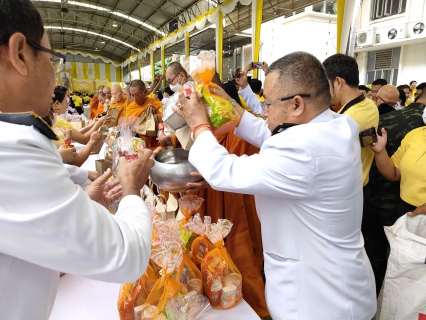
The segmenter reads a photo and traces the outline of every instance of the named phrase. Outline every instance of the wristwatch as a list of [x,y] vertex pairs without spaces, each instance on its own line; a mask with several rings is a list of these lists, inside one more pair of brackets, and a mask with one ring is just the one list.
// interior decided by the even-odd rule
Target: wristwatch
[[230,102],[233,107],[235,108],[236,104],[236,100],[234,99],[233,98]]

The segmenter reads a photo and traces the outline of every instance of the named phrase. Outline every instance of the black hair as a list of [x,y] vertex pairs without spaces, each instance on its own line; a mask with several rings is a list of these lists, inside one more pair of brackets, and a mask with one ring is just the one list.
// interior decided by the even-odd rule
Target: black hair
[[[0,41],[7,42],[12,34],[19,32],[26,36],[26,40],[39,45],[44,33],[43,23],[39,13],[32,1],[28,0],[0,0]],[[37,54],[37,49],[33,48],[36,56]]]
[[405,106],[405,103],[407,99],[406,100],[406,95],[404,91],[402,90],[404,89],[398,89],[399,95],[399,100],[401,100],[401,105],[404,106]]
[[417,84],[417,81],[413,80],[414,81],[410,81],[409,85],[411,86],[412,83],[416,82]]
[[364,85],[359,85],[358,88],[359,90],[363,90],[366,91],[367,94],[371,89],[367,87]]
[[238,89],[236,88],[236,84],[235,80],[231,80],[227,82],[222,84],[222,87],[229,96],[233,99],[240,105],[241,105],[241,101],[238,93]]
[[415,102],[417,102],[420,98],[424,99],[422,98],[426,97],[426,90],[422,89],[422,92],[416,97]]
[[253,92],[257,94],[261,91],[262,87],[262,82],[260,80],[256,79],[251,79],[248,82]]
[[328,81],[325,69],[321,63],[316,57],[309,53],[298,51],[300,52],[294,52],[284,56],[271,64],[265,73],[266,77],[269,73],[278,72],[278,77],[275,84],[275,89],[283,98],[287,95],[302,94],[302,93],[311,94],[310,104],[315,108],[326,110],[330,105],[331,98],[329,81]]
[[163,94],[159,89],[157,92],[157,96],[160,101],[163,100]]
[[420,83],[416,88],[418,90],[424,90],[424,89],[426,86],[426,82],[422,82],[424,83]]
[[56,86],[54,90],[54,97],[51,99],[55,102],[56,101],[63,102],[63,101],[66,96],[66,92],[67,94],[68,89],[62,86]]
[[409,85],[404,84],[402,85],[397,86],[397,89],[401,89],[402,90],[407,89],[411,91],[411,89]]
[[358,87],[359,83],[359,72],[358,65],[355,59],[347,55],[341,54],[334,54],[328,58],[322,63],[326,71],[329,80],[334,81],[338,77],[344,79],[347,85],[354,88]]
[[373,81],[372,85],[379,85],[384,86],[388,84],[387,80],[383,79],[377,79]]
[[164,90],[164,92],[168,93],[170,97],[171,96],[175,93],[170,89],[170,88],[168,85]]

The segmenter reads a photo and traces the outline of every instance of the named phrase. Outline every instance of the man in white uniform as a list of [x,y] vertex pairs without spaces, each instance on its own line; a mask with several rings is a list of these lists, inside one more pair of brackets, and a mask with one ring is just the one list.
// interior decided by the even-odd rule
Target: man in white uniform
[[[144,273],[149,260],[151,240],[151,222],[149,214],[139,193],[150,172],[153,163],[149,158],[152,151],[148,151],[140,158],[130,163],[121,158],[119,174],[122,185],[122,192],[117,187],[110,189],[118,183],[103,185],[112,173],[105,174],[84,192],[70,180],[70,175],[64,167],[58,150],[50,139],[56,138],[48,125],[26,112],[33,111],[41,117],[47,116],[52,104],[52,95],[55,85],[55,72],[60,72],[63,62],[60,55],[52,51],[39,14],[30,0],[0,0],[0,211],[0,319],[14,320],[31,319],[48,319],[55,299],[59,278],[59,271],[85,276],[92,279],[120,283],[134,281]],[[123,197],[116,215],[112,216],[102,204],[107,206],[122,193]]]
[[[209,123],[206,111],[196,94],[189,100],[181,95],[177,111],[184,116],[188,124],[194,131],[195,142],[191,149],[189,159],[213,188],[223,191],[254,194],[262,229],[266,283],[266,297],[268,308],[273,319],[371,320],[376,310],[375,283],[370,264],[363,247],[364,243],[360,230],[362,215],[362,173],[360,159],[360,145],[358,139],[359,126],[349,117],[329,111],[330,99],[329,84],[321,62],[308,53],[295,52],[276,61],[267,69],[264,85],[264,114],[267,118],[266,123],[247,112],[233,102],[242,119],[235,133],[261,149],[260,153],[249,157],[229,155],[204,124]],[[210,90],[232,101],[219,86]]]

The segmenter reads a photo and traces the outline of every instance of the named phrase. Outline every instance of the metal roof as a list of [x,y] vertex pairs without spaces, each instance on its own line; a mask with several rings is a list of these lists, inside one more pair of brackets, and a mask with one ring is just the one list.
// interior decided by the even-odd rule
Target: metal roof
[[[99,55],[121,62],[133,54],[146,47],[150,44],[168,34],[181,25],[192,20],[226,0],[81,0],[33,0],[42,16],[52,48],[76,50]],[[251,27],[251,5],[245,6],[238,3],[233,12],[224,16],[226,20],[226,26],[224,30],[224,42],[235,42],[248,41],[236,34]],[[264,0],[263,21],[267,21],[320,1],[316,0]],[[197,41],[191,38],[191,52],[201,49],[214,49],[214,34]],[[211,31],[206,30],[202,32],[210,35]],[[193,33],[200,32],[195,29]],[[165,49],[170,54],[170,50]]]

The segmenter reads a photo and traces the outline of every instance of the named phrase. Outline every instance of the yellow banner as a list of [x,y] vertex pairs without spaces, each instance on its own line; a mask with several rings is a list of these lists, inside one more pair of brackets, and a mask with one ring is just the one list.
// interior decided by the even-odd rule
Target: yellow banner
[[76,91],[82,90],[86,90],[89,92],[94,92],[96,89],[96,85],[95,81],[87,82],[86,81],[84,82],[73,81],[73,90]]

